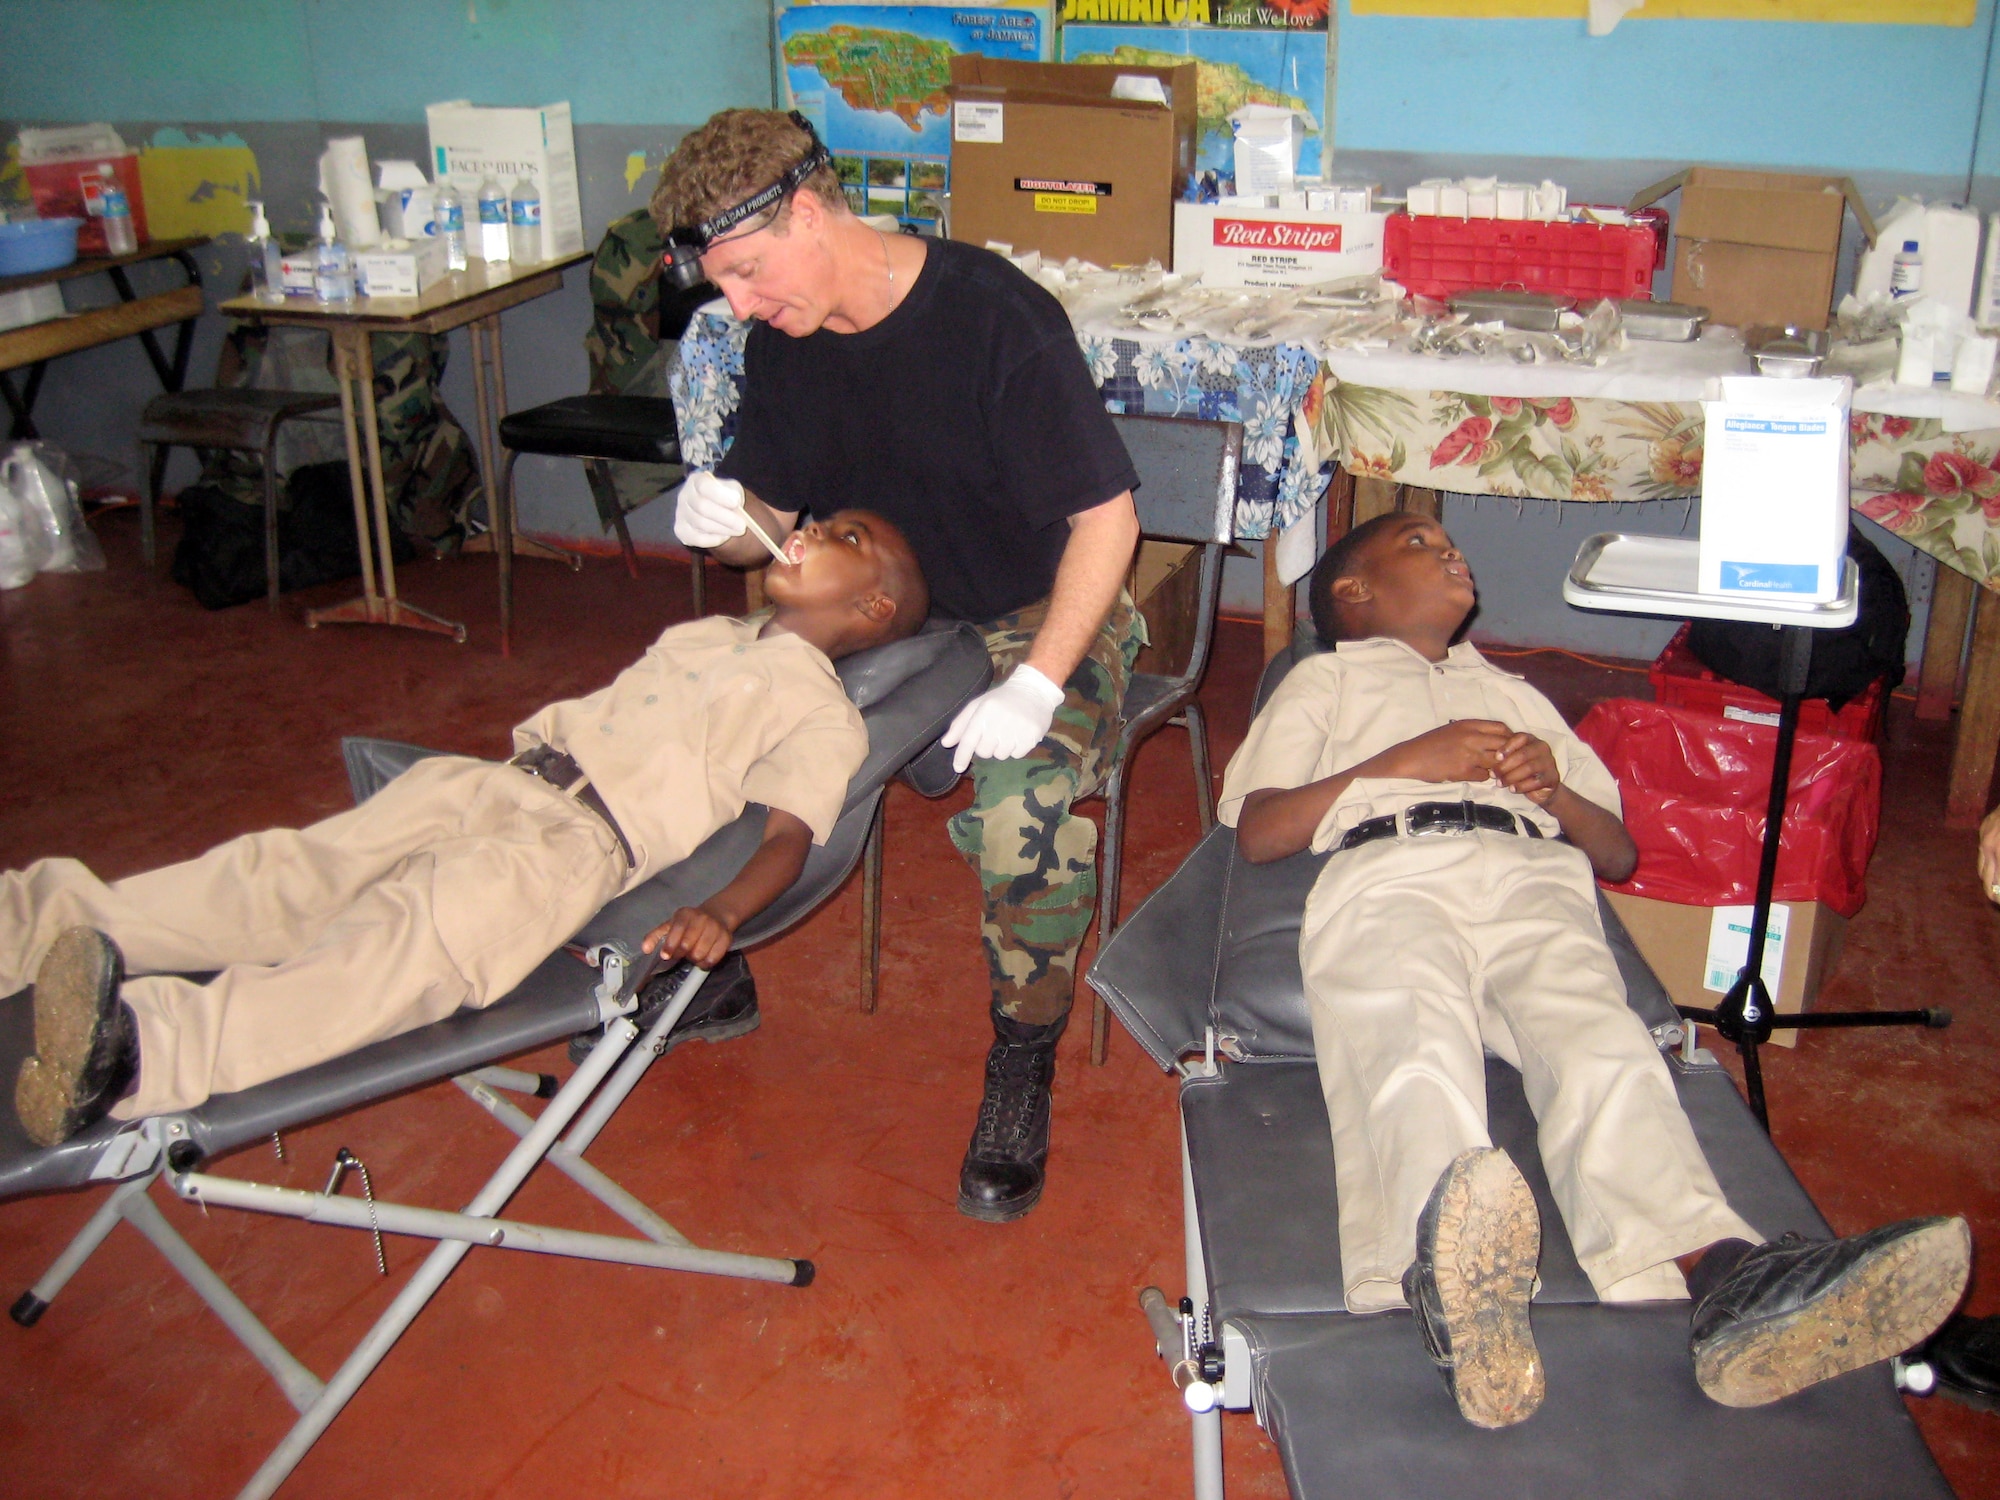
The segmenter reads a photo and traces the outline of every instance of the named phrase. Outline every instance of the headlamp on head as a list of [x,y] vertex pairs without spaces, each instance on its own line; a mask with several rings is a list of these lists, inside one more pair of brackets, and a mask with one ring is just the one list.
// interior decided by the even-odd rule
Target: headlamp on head
[[805,155],[775,181],[735,205],[694,226],[676,226],[667,237],[661,273],[671,287],[680,291],[690,291],[704,281],[700,256],[739,225],[791,197],[813,173],[833,160],[808,119],[796,110],[788,118],[807,133],[809,144]]

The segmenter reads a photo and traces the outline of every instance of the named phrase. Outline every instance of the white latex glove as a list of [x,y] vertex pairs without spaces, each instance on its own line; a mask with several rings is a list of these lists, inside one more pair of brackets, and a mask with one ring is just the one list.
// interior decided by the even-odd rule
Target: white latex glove
[[957,747],[953,762],[955,770],[962,773],[974,758],[1006,760],[1024,756],[1047,735],[1055,712],[1064,700],[1064,690],[1036,669],[1022,663],[1001,684],[988,690],[961,710],[942,739],[944,746]]
[[675,536],[686,546],[705,549],[717,547],[744,533],[747,528],[743,485],[735,481],[719,478],[709,471],[700,471],[688,477],[679,492],[674,523]]

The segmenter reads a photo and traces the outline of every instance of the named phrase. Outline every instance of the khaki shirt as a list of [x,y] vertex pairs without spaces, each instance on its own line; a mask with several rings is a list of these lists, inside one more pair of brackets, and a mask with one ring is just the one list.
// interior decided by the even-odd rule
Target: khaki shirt
[[[1294,665],[1260,714],[1227,769],[1217,817],[1235,827],[1243,801],[1253,791],[1268,788],[1291,789],[1336,775],[1393,746],[1459,719],[1490,719],[1533,734],[1550,744],[1563,783],[1577,794],[1622,817],[1618,785],[1593,750],[1575,736],[1548,700],[1517,675],[1492,666],[1469,642],[1453,646],[1443,663],[1433,664],[1401,641],[1380,637],[1348,642]],[[1467,799],[1490,803],[1530,817],[1549,835],[1560,832],[1556,819],[1526,797],[1491,782],[1438,783],[1398,778],[1365,778],[1350,783],[1316,828],[1311,849],[1324,853],[1353,824],[1421,802]]]
[[631,844],[636,861],[632,884],[678,862],[752,802],[783,809],[809,824],[815,842],[824,843],[838,817],[851,778],[866,756],[867,738],[859,712],[848,699],[827,656],[789,632],[758,637],[761,622],[709,616],[668,628],[639,660],[597,693],[548,706],[513,730],[517,752],[541,743],[572,755],[591,779]]

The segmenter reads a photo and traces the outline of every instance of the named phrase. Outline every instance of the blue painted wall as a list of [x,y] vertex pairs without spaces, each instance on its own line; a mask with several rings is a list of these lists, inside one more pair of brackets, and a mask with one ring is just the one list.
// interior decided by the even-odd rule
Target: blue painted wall
[[1978,129],[1995,0],[1981,0],[1972,28],[1627,19],[1605,38],[1590,38],[1581,19],[1482,21],[1355,15],[1341,0],[1336,140],[1341,150],[1725,162],[1965,177],[1979,140],[1981,175],[2000,174],[2000,128]]
[[256,121],[422,122],[425,103],[464,96],[478,103],[529,105],[568,99],[577,124],[696,124],[720,108],[771,101],[768,0],[619,0],[618,4],[550,0],[0,0],[0,118],[50,123],[99,120],[175,120],[193,124]]

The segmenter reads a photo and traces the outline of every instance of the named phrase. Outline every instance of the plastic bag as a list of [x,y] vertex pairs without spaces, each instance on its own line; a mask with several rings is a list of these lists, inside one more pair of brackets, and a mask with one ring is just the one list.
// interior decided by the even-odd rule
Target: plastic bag
[[39,528],[46,542],[46,560],[40,564],[42,571],[63,572],[96,571],[106,568],[103,552],[84,519],[78,499],[78,481],[73,463],[61,450],[44,442],[14,444],[0,458],[0,484],[21,507],[28,525]]
[[49,555],[47,540],[38,520],[30,517],[21,502],[4,486],[0,486],[0,590],[16,589],[30,582]]
[[[1754,900],[1777,730],[1770,726],[1741,722],[1701,711],[1616,698],[1597,703],[1577,726],[1577,734],[1595,749],[1619,783],[1627,826],[1639,848],[1639,863],[1632,880],[1609,889],[1681,904],[1704,906],[1749,904]],[[1881,761],[1874,743],[1801,733],[1796,736],[1774,894],[1776,901],[1821,901],[1845,918],[1854,916],[1865,902],[1865,873],[1879,834]]]

